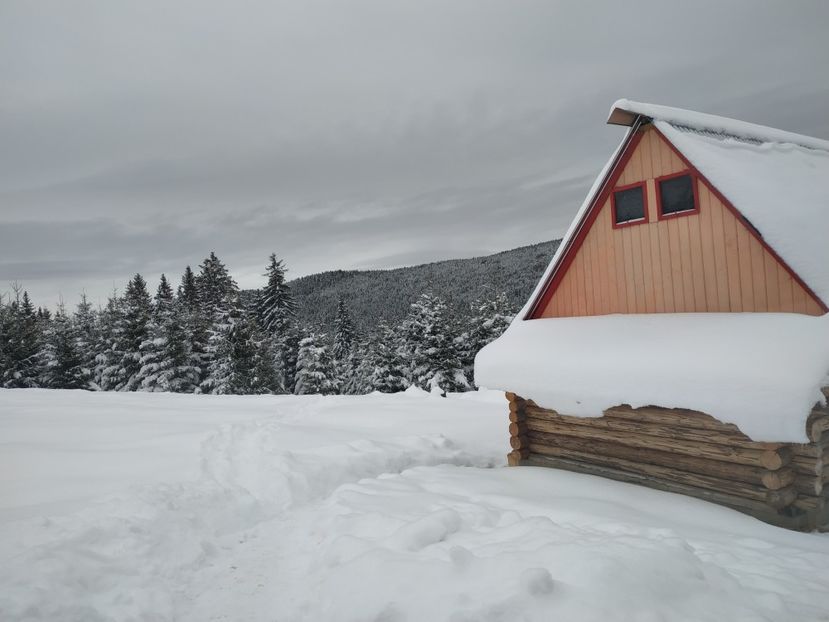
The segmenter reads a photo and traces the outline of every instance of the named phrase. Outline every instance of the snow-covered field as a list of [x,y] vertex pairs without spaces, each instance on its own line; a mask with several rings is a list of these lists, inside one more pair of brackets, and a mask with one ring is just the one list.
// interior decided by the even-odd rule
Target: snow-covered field
[[481,392],[440,398],[420,393],[355,397],[228,397],[0,389],[0,620],[277,620],[471,621],[483,620],[829,620],[829,536],[788,532],[704,502],[600,479],[545,469],[503,468],[507,444],[506,404],[502,394]]

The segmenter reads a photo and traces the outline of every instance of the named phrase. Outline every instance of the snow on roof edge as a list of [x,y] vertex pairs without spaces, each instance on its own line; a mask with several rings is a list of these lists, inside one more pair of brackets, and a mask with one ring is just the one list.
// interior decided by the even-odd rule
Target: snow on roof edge
[[[611,107],[607,122],[614,124],[630,125],[634,122],[636,114],[668,122],[673,124],[682,125],[764,142],[790,143],[811,149],[829,151],[829,141],[809,136],[730,118],[678,108],[623,99],[618,99]],[[616,111],[622,111],[635,115],[628,120],[620,118]]]

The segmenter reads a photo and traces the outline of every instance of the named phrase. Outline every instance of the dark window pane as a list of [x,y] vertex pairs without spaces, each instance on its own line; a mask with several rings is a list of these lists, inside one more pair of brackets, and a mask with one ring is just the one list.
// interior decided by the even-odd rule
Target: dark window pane
[[692,179],[690,175],[684,175],[672,178],[660,182],[661,206],[662,214],[670,214],[695,209],[692,183]]
[[645,215],[643,191],[642,185],[624,190],[615,192],[614,195],[616,223],[618,224],[638,220],[644,219]]

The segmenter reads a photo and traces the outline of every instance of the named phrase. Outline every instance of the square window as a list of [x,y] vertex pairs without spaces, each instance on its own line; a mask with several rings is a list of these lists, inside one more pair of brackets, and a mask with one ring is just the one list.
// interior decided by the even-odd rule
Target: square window
[[692,177],[688,174],[667,178],[659,182],[660,204],[660,214],[665,215],[676,214],[681,212],[692,211],[696,209]]
[[644,185],[640,184],[632,187],[613,192],[613,208],[615,224],[622,224],[645,220],[645,208]]

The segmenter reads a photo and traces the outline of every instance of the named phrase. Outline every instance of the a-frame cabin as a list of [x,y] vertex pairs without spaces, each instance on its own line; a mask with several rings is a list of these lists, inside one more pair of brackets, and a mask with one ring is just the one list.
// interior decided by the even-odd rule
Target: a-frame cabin
[[511,464],[543,465],[596,474],[708,499],[790,528],[829,528],[829,432],[829,412],[823,392],[829,366],[829,141],[690,111],[621,100],[614,104],[607,123],[629,127],[620,145],[601,172],[531,298],[504,336],[483,350],[476,361],[477,384],[505,390],[510,401]]

